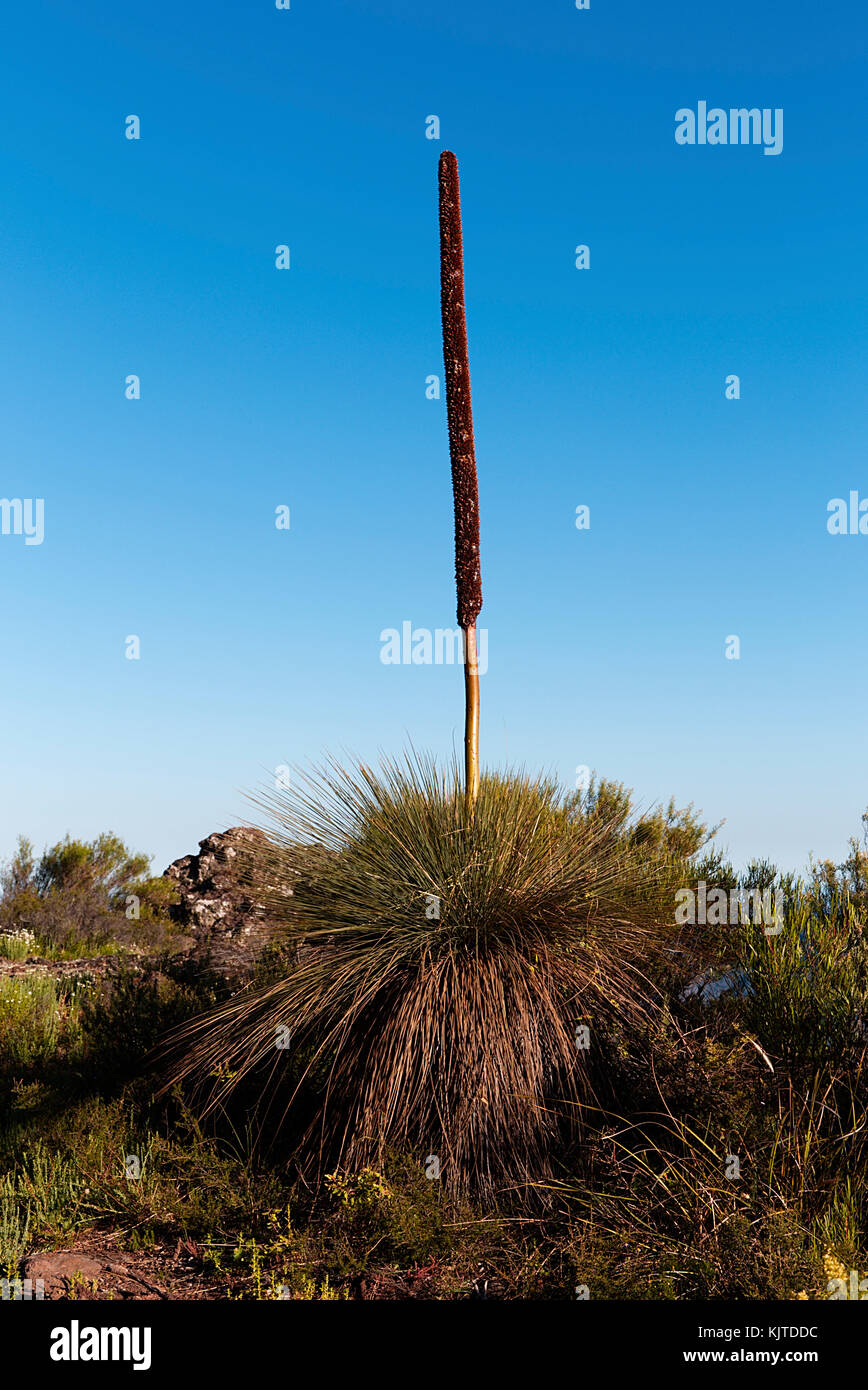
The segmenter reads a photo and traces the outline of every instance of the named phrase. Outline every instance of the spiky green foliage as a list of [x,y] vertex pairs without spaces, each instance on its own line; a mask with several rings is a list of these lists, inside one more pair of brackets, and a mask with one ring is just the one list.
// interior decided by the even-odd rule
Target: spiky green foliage
[[[291,1058],[275,1044],[286,1028],[306,1086],[316,1083],[318,1109],[301,1148],[307,1158],[357,1168],[379,1163],[389,1146],[439,1156],[443,1178],[452,1188],[485,1190],[537,1180],[548,1171],[557,1143],[581,1121],[581,1100],[592,1092],[599,1045],[612,1015],[640,1015],[652,1005],[643,963],[659,948],[660,924],[671,911],[671,885],[664,858],[651,859],[627,847],[615,821],[565,817],[563,793],[550,781],[513,774],[483,776],[473,825],[466,824],[459,770],[410,756],[402,762],[346,770],[335,762],[295,780],[293,791],[269,793],[258,803],[270,816],[270,840],[251,847],[247,871],[266,891],[268,911],[298,948],[284,978],[236,997],[182,1030],[170,1081],[216,1079],[211,1104],[251,1072],[279,1073]],[[290,897],[298,842],[320,844],[327,850],[320,873]],[[589,1027],[590,1048],[577,1046],[577,1026]]]
[[807,888],[798,883],[787,898],[781,931],[770,935],[752,922],[740,922],[733,935],[733,948],[747,982],[740,1010],[745,1023],[772,1056],[793,1065],[841,1064],[851,1053],[862,1054],[868,1034],[868,942],[865,935],[864,911],[853,901],[845,887],[813,884]]

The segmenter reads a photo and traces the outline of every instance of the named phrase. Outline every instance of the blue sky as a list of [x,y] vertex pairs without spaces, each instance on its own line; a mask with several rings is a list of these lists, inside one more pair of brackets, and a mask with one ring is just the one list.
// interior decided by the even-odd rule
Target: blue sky
[[[0,92],[1,496],[45,499],[45,542],[0,535],[3,632],[0,857],[22,832],[42,844],[113,829],[162,868],[206,835],[251,815],[244,797],[278,767],[346,749],[369,759],[412,743],[444,755],[462,739],[462,675],[448,666],[385,666],[380,659],[382,629],[454,627],[452,520],[445,401],[425,399],[425,377],[440,373],[436,159],[445,147],[457,152],[461,173],[489,669],[482,681],[482,759],[550,769],[571,785],[581,764],[628,783],[644,804],[673,795],[704,810],[738,863],[762,853],[797,869],[813,854],[840,858],[868,800],[866,597],[868,536],[829,536],[827,501],[868,487],[864,440],[866,357],[866,20],[856,4],[738,3],[714,7],[595,0],[581,13],[571,3],[294,0],[288,13],[265,1],[139,5],[28,3],[6,16]],[[675,111],[710,106],[784,109],[784,151],[675,144]],[[276,245],[291,246],[291,269],[275,269]],[[127,375],[141,377],[141,400],[124,398]],[[724,398],[727,374],[739,374],[741,399]],[[578,243],[590,245],[590,270],[574,268]],[[125,139],[127,115],[140,116],[141,140]],[[291,507],[290,531],[274,528],[278,505]],[[575,529],[577,505],[591,507],[590,530]],[[740,660],[723,656],[729,634],[741,638]],[[440,141],[425,139],[428,115],[440,117]],[[128,635],[140,637],[141,659],[125,659]]]

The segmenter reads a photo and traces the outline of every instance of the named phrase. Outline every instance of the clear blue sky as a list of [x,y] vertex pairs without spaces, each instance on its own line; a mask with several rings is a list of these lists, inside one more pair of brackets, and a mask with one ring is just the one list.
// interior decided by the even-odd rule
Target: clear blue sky
[[[569,784],[582,763],[630,784],[645,804],[672,794],[727,822],[721,837],[739,863],[761,853],[800,868],[810,853],[839,857],[867,802],[868,536],[829,536],[827,501],[868,487],[866,459],[866,17],[862,5],[745,0],[718,6],[596,0],[582,13],[569,0],[297,1],[284,13],[269,0],[125,4],[28,2],[6,12],[0,90],[1,496],[46,499],[44,544],[0,535],[3,623],[0,857],[23,831],[41,845],[112,828],[162,868],[207,834],[250,815],[244,796],[282,765],[345,749],[370,758],[412,742],[445,755],[462,737],[463,691],[457,668],[381,664],[383,628],[454,626],[452,514],[444,402],[425,399],[425,376],[440,372],[436,162],[442,148],[456,150],[462,175],[468,313],[482,521],[482,568],[490,667],[482,682],[482,757],[550,768]],[[784,151],[675,144],[675,110],[710,106],[784,109]],[[576,244],[591,246],[591,270],[574,268]],[[275,246],[291,246],[291,270],[275,269]],[[727,374],[740,375],[741,400],[724,399]],[[291,531],[274,528],[277,505],[291,507]],[[575,530],[577,505],[591,506],[591,530]],[[141,376],[141,400],[124,398],[127,375]],[[724,659],[728,635],[741,637],[741,660]],[[141,140],[125,139],[127,115],[141,117]],[[141,637],[141,660],[124,658],[129,634]],[[429,114],[440,116],[441,140],[424,138]]]

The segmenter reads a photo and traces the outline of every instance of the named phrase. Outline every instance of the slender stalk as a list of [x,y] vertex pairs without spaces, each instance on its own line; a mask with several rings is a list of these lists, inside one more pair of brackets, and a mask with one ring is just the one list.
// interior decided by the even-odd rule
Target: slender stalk
[[472,819],[479,788],[479,687],[476,648],[476,621],[482,605],[481,575],[480,571],[478,485],[474,445],[464,291],[463,254],[458,166],[454,153],[444,150],[439,162],[439,193],[441,265],[441,304],[448,425],[454,501],[457,608],[457,620],[464,633],[466,714],[465,723],[465,794],[468,819]]
[[480,708],[476,632],[474,625],[464,629],[465,668],[465,799],[468,816],[472,818],[478,794],[479,784],[479,718]]

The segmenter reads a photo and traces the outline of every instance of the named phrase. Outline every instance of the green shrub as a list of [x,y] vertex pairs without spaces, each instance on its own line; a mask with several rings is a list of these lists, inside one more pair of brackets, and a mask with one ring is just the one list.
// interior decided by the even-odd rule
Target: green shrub
[[17,1274],[19,1265],[25,1256],[29,1247],[30,1225],[30,1210],[26,1203],[21,1201],[15,1193],[10,1194],[5,1190],[4,1185],[0,1183],[0,1277],[14,1278]]
[[799,885],[786,901],[782,931],[772,935],[753,923],[740,923],[733,930],[733,953],[746,982],[737,1007],[740,1018],[771,1057],[813,1068],[822,1063],[840,1064],[849,1054],[860,1054],[868,1034],[868,944],[861,914],[845,889],[820,895]]
[[80,980],[57,980],[45,975],[34,973],[24,976],[0,977],[0,1071],[8,1071],[11,1066],[22,1068],[47,1059],[62,1049],[67,1050],[78,1045],[80,1021],[87,989]]
[[0,957],[10,960],[23,961],[29,956],[38,954],[36,938],[24,928],[12,933],[0,934]]
[[205,973],[195,970],[187,963],[164,958],[118,972],[83,1002],[81,1023],[86,1057],[98,1074],[107,1079],[124,1080],[141,1072],[151,1051],[166,1032],[214,1005],[216,994],[216,982]]
[[175,898],[175,889],[168,879],[148,877],[148,858],[131,853],[118,837],[108,832],[87,843],[66,837],[37,858],[31,843],[22,837],[16,854],[0,876],[0,931],[7,935],[27,931],[44,947],[52,947],[64,953],[93,954],[110,946],[137,944],[153,948],[165,947],[175,933],[167,910]]

